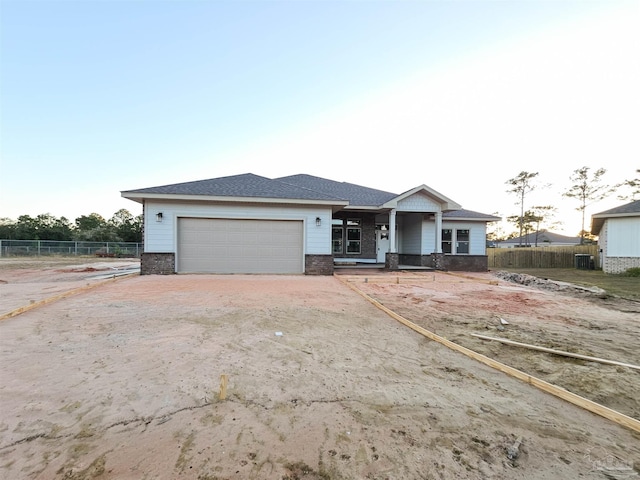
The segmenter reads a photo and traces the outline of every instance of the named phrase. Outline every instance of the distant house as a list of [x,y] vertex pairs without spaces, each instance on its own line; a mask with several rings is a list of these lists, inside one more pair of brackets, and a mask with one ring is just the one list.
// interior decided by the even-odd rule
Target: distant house
[[354,184],[307,175],[296,175],[272,179],[250,174],[239,175],[125,191],[121,196],[143,204],[144,249],[141,265],[141,273],[284,273],[333,274],[335,264],[380,264],[393,271],[406,266],[455,270],[484,271],[488,269],[485,241],[487,223],[501,218],[464,209],[454,201],[425,185],[420,185],[399,195]]
[[599,237],[598,243],[601,249],[600,266],[605,273],[621,273],[632,267],[640,267],[640,199],[630,203],[592,215],[591,233]]
[[532,232],[522,236],[495,243],[496,248],[534,247],[555,246],[572,246],[579,245],[581,240],[580,237],[571,237],[562,235],[544,230]]

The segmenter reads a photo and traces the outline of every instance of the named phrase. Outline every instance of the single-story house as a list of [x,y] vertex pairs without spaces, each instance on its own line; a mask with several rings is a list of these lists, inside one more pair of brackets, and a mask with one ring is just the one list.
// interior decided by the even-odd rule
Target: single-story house
[[507,248],[528,247],[559,246],[571,246],[580,245],[581,241],[581,237],[571,237],[562,235],[544,230],[533,232],[531,232],[521,236],[502,241],[496,242],[494,244],[496,248]]
[[601,251],[600,260],[600,266],[605,273],[621,273],[632,267],[640,267],[640,199],[624,205],[592,215],[591,226],[591,233],[599,237],[598,242]]
[[332,274],[336,263],[356,264],[371,263],[383,264],[390,270],[405,265],[468,271],[486,271],[488,267],[485,244],[487,223],[501,218],[463,209],[454,201],[425,185],[421,185],[399,195],[358,185],[302,174],[272,179],[252,174],[238,175],[120,192],[122,196],[143,204],[143,232],[144,252],[141,259],[142,274],[189,273],[283,273]]

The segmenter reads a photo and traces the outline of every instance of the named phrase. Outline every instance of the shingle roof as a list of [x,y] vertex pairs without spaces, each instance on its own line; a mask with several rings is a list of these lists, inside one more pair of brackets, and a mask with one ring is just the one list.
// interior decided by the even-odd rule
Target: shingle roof
[[[153,195],[186,195],[224,197],[267,198],[285,200],[313,200],[343,204],[347,202],[353,207],[378,207],[396,198],[397,194],[345,182],[340,182],[305,174],[293,175],[272,179],[248,173],[244,174],[133,190],[123,191],[122,194],[125,198],[129,195],[139,198],[146,194]],[[465,219],[491,221],[501,218],[464,209],[445,212],[442,217],[452,219]]]
[[182,183],[126,191],[122,194],[156,194],[179,195],[226,196],[239,197],[262,198],[316,200],[328,201],[341,199],[342,198],[318,191],[252,174],[242,174],[232,176]]
[[593,215],[593,217],[604,217],[610,215],[614,215],[640,213],[640,200],[637,200],[599,213]]
[[498,221],[502,219],[500,217],[486,214],[469,210],[463,209],[458,210],[448,211],[443,213],[443,218],[454,219],[458,218],[483,220],[486,221]]
[[640,216],[640,199],[593,215],[592,214],[591,227],[591,234],[598,235],[606,219],[610,217],[630,217]]
[[304,174],[300,174],[277,178],[276,180],[284,182],[290,185],[307,188],[337,198],[348,200],[351,206],[379,206],[396,197],[397,194],[370,188],[346,182],[339,182],[310,175]]
[[582,238],[578,237],[570,237],[547,231],[540,231],[536,232],[532,232],[521,237],[517,237],[496,243],[503,244],[509,244],[532,243],[536,241],[536,234],[537,236],[537,244],[546,243],[551,243],[580,244]]

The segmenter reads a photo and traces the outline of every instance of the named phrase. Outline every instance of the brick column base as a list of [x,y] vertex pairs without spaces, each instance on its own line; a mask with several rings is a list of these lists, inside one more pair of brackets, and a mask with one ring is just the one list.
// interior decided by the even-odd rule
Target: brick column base
[[385,258],[385,269],[392,270],[398,270],[399,266],[399,254],[397,253],[386,253]]
[[445,265],[445,254],[443,253],[433,253],[431,254],[432,260],[432,267],[436,270],[446,270]]
[[334,271],[334,260],[332,255],[305,255],[305,274],[310,275],[333,275]]

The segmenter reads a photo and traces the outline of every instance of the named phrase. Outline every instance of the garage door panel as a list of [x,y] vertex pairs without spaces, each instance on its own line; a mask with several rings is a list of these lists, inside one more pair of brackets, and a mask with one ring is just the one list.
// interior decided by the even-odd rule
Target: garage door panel
[[178,223],[178,268],[179,272],[208,273],[303,273],[303,221],[267,220],[224,219],[179,218]]

